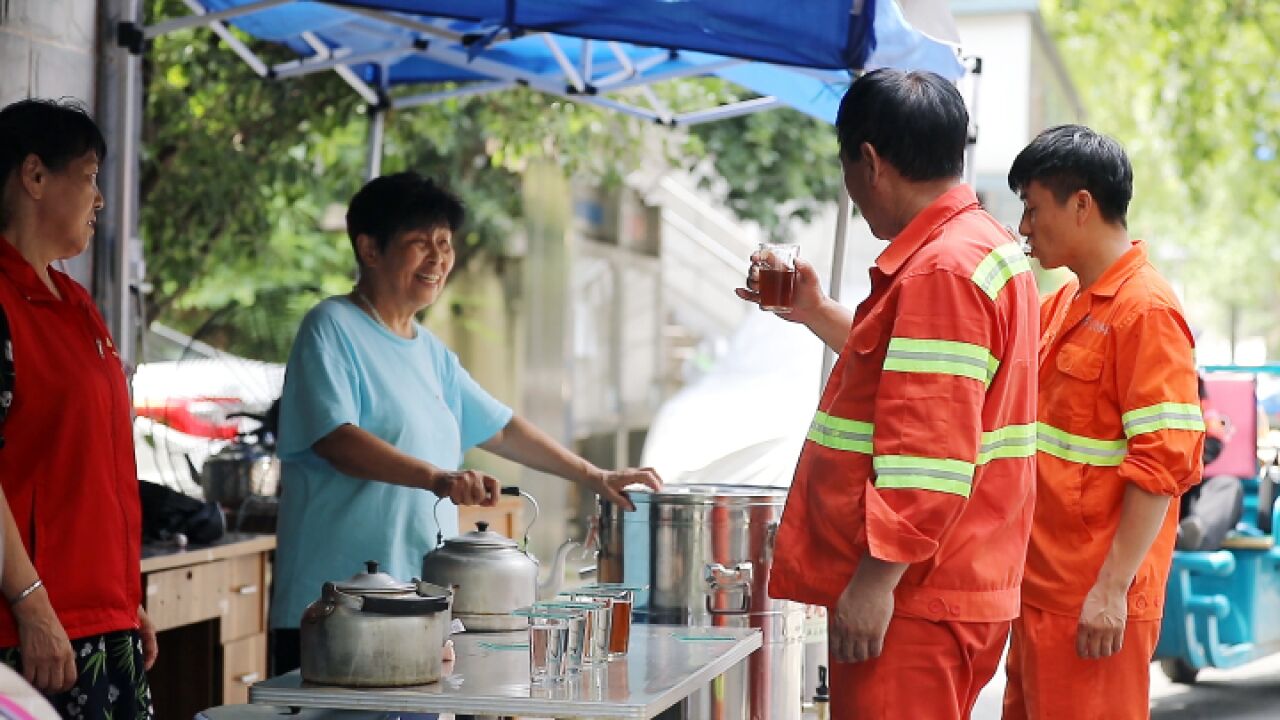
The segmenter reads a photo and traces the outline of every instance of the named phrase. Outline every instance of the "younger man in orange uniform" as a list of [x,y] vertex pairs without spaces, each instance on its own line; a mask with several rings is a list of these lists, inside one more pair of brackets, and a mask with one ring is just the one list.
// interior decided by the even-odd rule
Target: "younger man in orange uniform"
[[1178,523],[1178,497],[1200,478],[1204,428],[1198,400],[1192,337],[1173,291],[1148,262],[1145,244],[1128,237],[1125,214],[1132,195],[1132,169],[1120,144],[1085,127],[1073,125],[1047,129],[1018,155],[1009,174],[1009,185],[1025,201],[1020,230],[1044,268],[1069,267],[1077,277],[1041,303],[1036,506],[1022,594],[1022,616],[1014,622],[1004,706],[1004,719],[1123,720],[1148,717],[1149,666],[1158,635],[1166,582]]

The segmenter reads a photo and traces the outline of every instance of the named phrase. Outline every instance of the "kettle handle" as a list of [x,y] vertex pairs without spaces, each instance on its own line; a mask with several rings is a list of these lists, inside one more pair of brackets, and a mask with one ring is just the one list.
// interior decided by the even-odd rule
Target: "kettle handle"
[[530,532],[533,526],[536,522],[539,516],[539,506],[535,498],[529,493],[519,489],[519,494],[529,501],[533,508],[533,516],[524,531],[523,544],[523,548],[527,553]]
[[[524,496],[533,506],[533,517],[524,530],[523,547],[527,551],[530,531],[539,517],[539,506],[535,498],[529,493],[522,490],[516,486],[502,487],[501,494],[510,496],[515,495]],[[438,497],[433,507],[433,517],[437,530],[437,548],[443,544],[443,534],[438,515],[438,508],[444,498]]]
[[444,498],[438,496],[437,499],[433,506],[433,517],[437,531],[437,543],[436,547],[439,548],[443,543],[443,534],[442,527],[439,520],[438,513],[438,507]]

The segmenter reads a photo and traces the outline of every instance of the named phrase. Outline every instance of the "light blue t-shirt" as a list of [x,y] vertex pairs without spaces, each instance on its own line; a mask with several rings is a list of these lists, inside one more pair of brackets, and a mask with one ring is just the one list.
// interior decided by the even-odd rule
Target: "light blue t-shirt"
[[[311,445],[345,423],[355,425],[394,445],[399,450],[447,471],[459,469],[465,450],[489,440],[511,420],[513,411],[482,390],[443,343],[420,325],[415,340],[398,337],[341,296],[322,301],[303,320],[288,361],[282,399],[277,452],[283,462],[271,628],[298,628],[305,607],[319,597],[324,582],[343,580],[363,570],[366,559],[379,561],[380,569],[403,581],[420,575],[422,555],[435,547],[437,528],[432,511],[438,497],[428,491],[355,478],[341,473],[313,452]],[[438,506],[441,529],[446,537],[457,534],[457,510],[447,499]]]

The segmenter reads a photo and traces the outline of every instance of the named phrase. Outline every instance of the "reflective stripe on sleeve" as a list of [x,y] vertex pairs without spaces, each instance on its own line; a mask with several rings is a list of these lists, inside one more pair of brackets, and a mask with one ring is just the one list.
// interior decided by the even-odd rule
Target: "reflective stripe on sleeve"
[[1132,410],[1121,415],[1126,437],[1131,438],[1140,434],[1153,432],[1164,429],[1173,429],[1197,431],[1204,431],[1205,428],[1200,407],[1194,404],[1166,402]]
[[872,450],[873,423],[840,418],[819,411],[812,422],[807,439],[829,448],[854,452],[870,455]]
[[999,429],[983,433],[976,464],[983,465],[998,459],[1025,458],[1034,456],[1037,448],[1037,427],[1034,423],[1023,425],[1009,425]]
[[1069,433],[1044,423],[1037,423],[1037,450],[1070,462],[1103,467],[1113,467],[1122,464],[1127,453],[1127,439],[1105,440],[1090,438]]
[[1018,274],[1031,272],[1030,266],[1019,244],[1015,243],[1006,243],[995,247],[978,265],[970,279],[994,301],[998,298],[1000,292],[1009,281]]
[[911,489],[928,490],[958,495],[966,498],[970,495],[975,464],[959,460],[897,455],[874,456],[875,486],[882,489]]
[[988,384],[995,375],[999,362],[988,349],[979,345],[957,341],[892,337],[890,341],[883,367],[887,371],[910,373],[925,373],[946,374],[969,378]]

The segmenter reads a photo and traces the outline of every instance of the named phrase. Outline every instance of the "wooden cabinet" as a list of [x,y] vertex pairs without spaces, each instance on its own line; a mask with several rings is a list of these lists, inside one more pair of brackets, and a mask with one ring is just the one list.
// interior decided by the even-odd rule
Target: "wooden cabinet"
[[527,500],[521,497],[501,496],[498,503],[494,507],[464,506],[459,507],[458,529],[460,533],[466,533],[476,529],[476,522],[484,521],[489,523],[489,529],[493,531],[514,539],[521,540],[525,529],[523,515]]
[[155,668],[149,673],[158,717],[191,717],[210,706],[248,702],[248,686],[267,677],[267,648],[268,592],[271,570],[269,555],[275,546],[275,537],[231,534],[214,547],[155,552],[142,560],[144,603],[159,635],[161,653]]
[[220,617],[219,602],[223,581],[221,564],[209,563],[151,573],[144,576],[145,607],[157,630],[161,631]]
[[267,678],[267,636],[265,631],[223,644],[223,677],[222,681],[223,693],[223,704],[241,704],[249,702],[249,687],[254,683]]
[[266,596],[267,564],[264,554],[254,554],[221,561],[225,568],[226,585],[218,600],[221,619],[221,641],[225,643],[265,632],[267,625],[267,600]]

